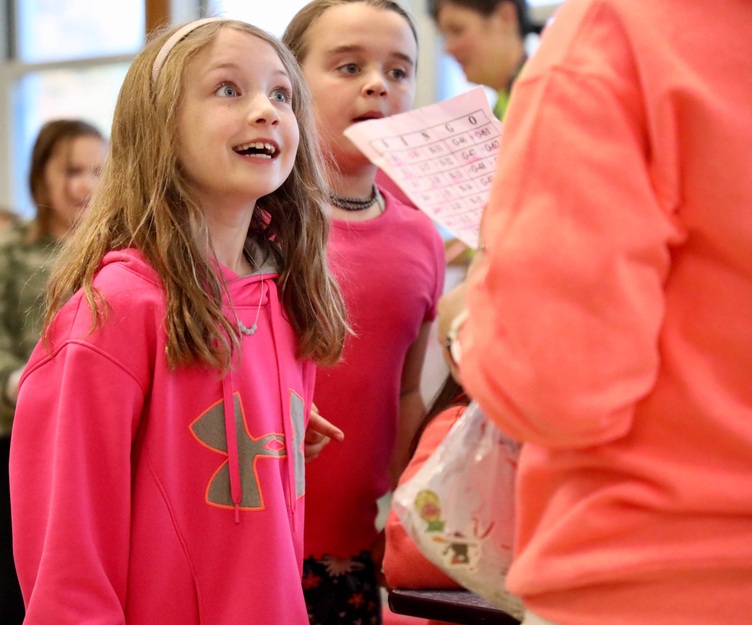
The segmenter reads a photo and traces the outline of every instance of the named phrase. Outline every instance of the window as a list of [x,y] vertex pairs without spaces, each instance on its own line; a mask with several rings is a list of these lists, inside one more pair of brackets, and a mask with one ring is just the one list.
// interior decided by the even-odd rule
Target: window
[[277,0],[269,3],[253,2],[246,0],[211,0],[208,4],[208,14],[240,19],[251,23],[281,38],[289,22],[298,11],[307,4],[309,0]]
[[0,67],[0,124],[9,130],[0,140],[0,202],[27,217],[33,216],[34,208],[26,186],[31,148],[39,129],[46,120],[61,117],[80,117],[97,126],[105,135],[109,134],[117,94],[131,60],[145,42],[146,7],[161,15],[169,14],[174,22],[183,22],[198,17],[200,13],[245,19],[280,37],[291,18],[308,0],[278,0],[267,5],[249,0],[123,0],[115,3],[96,0],[0,0],[0,48],[6,52]]
[[139,0],[121,1],[117,3],[91,2],[84,0],[70,0],[62,2],[39,0],[25,0],[16,3],[16,40],[18,44],[15,56],[25,63],[67,60],[133,53],[143,44],[144,23],[144,4]]
[[0,202],[29,217],[34,213],[26,182],[31,149],[37,133],[43,123],[53,118],[68,117],[82,118],[97,126],[106,136],[109,132],[115,100],[131,58],[144,45],[145,13],[143,0],[121,0],[117,3],[97,2],[93,0],[70,0],[59,2],[48,0],[6,0],[2,5],[3,14],[14,18],[3,21],[1,38],[9,42],[0,77],[0,85],[4,100],[0,107],[3,126],[10,129],[0,149],[0,161],[3,165],[0,183],[3,193]]

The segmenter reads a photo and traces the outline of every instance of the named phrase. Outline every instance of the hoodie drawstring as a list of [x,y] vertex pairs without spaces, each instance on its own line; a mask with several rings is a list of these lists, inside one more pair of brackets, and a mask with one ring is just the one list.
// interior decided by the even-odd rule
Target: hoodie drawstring
[[[222,380],[225,433],[228,457],[228,467],[231,496],[234,507],[234,520],[237,525],[240,521],[240,506],[243,494],[242,487],[242,478],[240,469],[238,439],[235,411],[235,385],[231,367]],[[259,311],[265,285],[263,278],[259,283],[260,294]],[[236,316],[236,321],[240,323]]]
[[242,498],[242,485],[239,462],[237,431],[235,420],[234,384],[231,370],[222,379],[225,432],[227,447],[231,496],[235,511],[235,523],[239,524],[239,509]]
[[[285,448],[287,459],[287,504],[290,515],[291,528],[293,532],[297,531],[295,519],[297,504],[295,465],[296,454],[294,445],[302,443],[302,441],[295,441],[291,420],[293,417],[290,404],[290,390],[287,382],[286,371],[281,365],[277,348],[274,351],[279,379],[280,402],[282,407]],[[270,317],[272,334],[276,336],[275,320],[282,314],[278,296],[270,296],[271,308],[272,308]]]
[[[280,404],[282,410],[283,430],[285,441],[285,453],[287,462],[286,501],[293,533],[298,531],[295,517],[297,506],[296,471],[296,445],[302,445],[302,441],[295,440],[295,431],[291,420],[293,416],[291,408],[290,388],[288,383],[286,369],[282,365],[277,344],[277,326],[282,314],[279,298],[274,288],[268,288],[266,281],[262,279],[258,286],[262,290],[261,301],[266,287],[271,310],[268,317],[274,345],[274,355],[278,378],[278,388]],[[231,369],[222,379],[225,433],[227,445],[229,476],[231,495],[235,510],[235,524],[240,522],[239,512],[243,494],[242,489],[242,478],[240,469],[234,392],[235,386]]]

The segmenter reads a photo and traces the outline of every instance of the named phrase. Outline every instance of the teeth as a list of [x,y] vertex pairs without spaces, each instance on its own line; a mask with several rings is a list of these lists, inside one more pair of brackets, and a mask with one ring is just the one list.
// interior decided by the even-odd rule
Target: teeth
[[238,152],[246,152],[250,150],[255,150],[262,151],[268,156],[273,156],[277,151],[276,147],[272,144],[264,142],[253,142],[239,146],[234,149]]

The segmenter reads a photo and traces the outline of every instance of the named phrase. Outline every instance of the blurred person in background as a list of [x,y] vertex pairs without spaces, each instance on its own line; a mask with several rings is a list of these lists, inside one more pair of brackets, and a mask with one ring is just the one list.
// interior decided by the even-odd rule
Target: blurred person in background
[[17,213],[16,213],[10,209],[4,207],[0,207],[0,232],[4,232],[10,229],[11,227],[19,222],[20,218]]
[[428,0],[428,10],[444,40],[445,51],[457,61],[469,82],[486,86],[497,92],[497,97],[493,112],[498,119],[502,119],[506,110],[512,85],[527,59],[525,44],[526,35],[533,31],[529,18],[526,0]]
[[40,130],[32,150],[29,178],[30,190],[36,209],[36,216],[28,221],[18,220],[0,235],[0,405],[0,622],[4,625],[18,625],[24,620],[24,607],[13,561],[8,470],[10,438],[20,377],[27,360],[39,339],[44,311],[44,293],[46,280],[60,245],[86,206],[97,183],[106,153],[107,144],[101,132],[94,126],[82,120],[60,119],[47,122]]

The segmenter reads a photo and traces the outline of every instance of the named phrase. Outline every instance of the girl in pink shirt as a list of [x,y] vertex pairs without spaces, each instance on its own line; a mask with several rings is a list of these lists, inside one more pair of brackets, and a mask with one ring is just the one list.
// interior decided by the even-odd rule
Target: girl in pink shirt
[[341,363],[335,367],[318,370],[314,400],[322,415],[345,432],[345,442],[328,446],[317,460],[309,465],[305,542],[304,585],[312,624],[379,623],[381,616],[378,578],[383,540],[375,526],[378,500],[392,488],[409,458],[408,446],[425,413],[420,386],[422,367],[437,302],[444,286],[444,246],[437,228],[425,214],[405,205],[376,182],[377,169],[343,133],[351,124],[407,111],[412,105],[416,84],[417,42],[414,25],[402,6],[390,0],[313,0],[293,18],[283,38],[298,59],[312,95],[315,118],[326,155],[332,192],[328,208],[333,228],[327,257],[343,291],[353,335],[347,337]]

